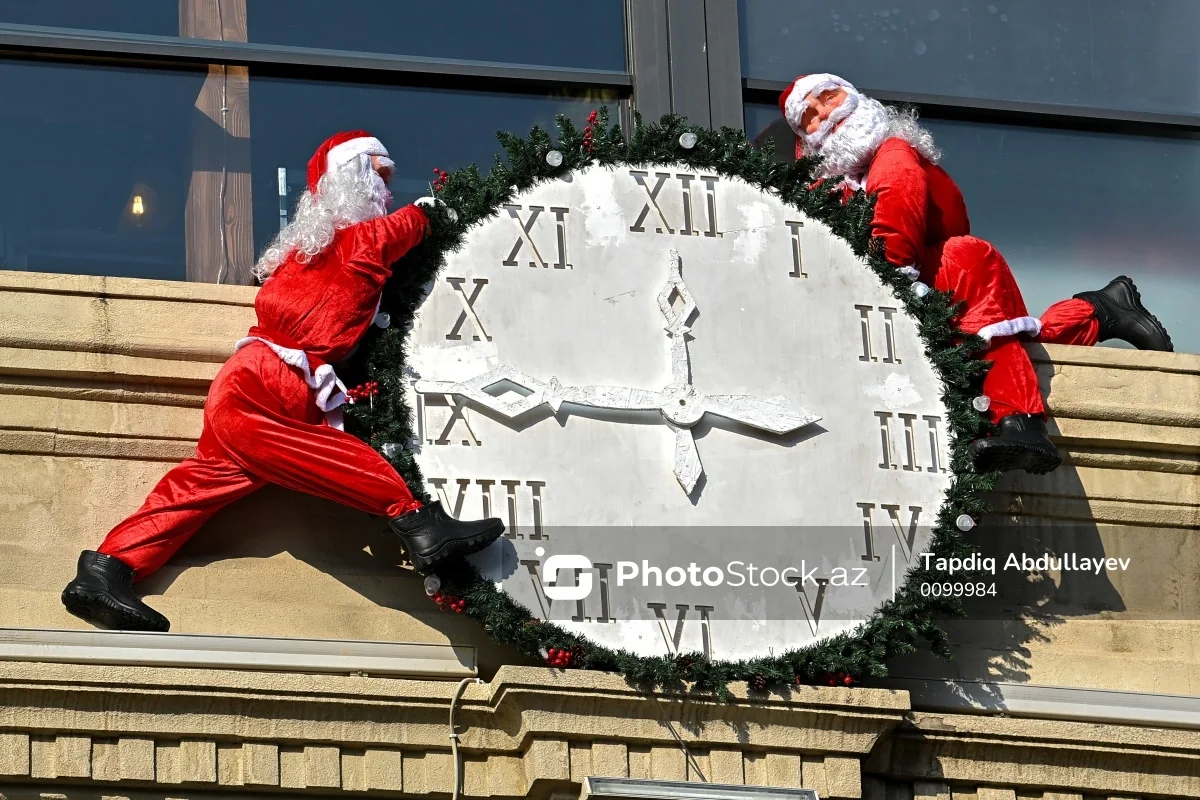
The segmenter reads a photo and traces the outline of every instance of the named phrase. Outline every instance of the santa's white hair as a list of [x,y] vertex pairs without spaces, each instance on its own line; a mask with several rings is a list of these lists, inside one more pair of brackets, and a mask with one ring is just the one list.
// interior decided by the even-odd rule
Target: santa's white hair
[[333,241],[337,231],[385,214],[393,198],[383,180],[374,168],[370,155],[360,154],[347,163],[326,172],[317,183],[316,191],[305,191],[298,202],[294,217],[279,233],[259,258],[252,271],[257,278],[266,281],[294,252],[301,263],[310,261],[326,249]]

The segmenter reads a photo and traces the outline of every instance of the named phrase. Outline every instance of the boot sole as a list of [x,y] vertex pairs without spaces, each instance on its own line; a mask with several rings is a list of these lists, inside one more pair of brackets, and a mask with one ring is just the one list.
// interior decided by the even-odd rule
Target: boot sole
[[470,555],[486,547],[499,538],[504,533],[504,527],[502,523],[498,523],[494,527],[468,539],[445,541],[432,554],[418,555],[411,553],[407,554],[410,561],[416,571],[421,574],[426,574],[439,564],[454,558]]
[[983,473],[998,471],[1011,471],[1022,469],[1031,474],[1042,475],[1054,471],[1061,463],[1061,456],[1043,450],[1033,450],[1017,445],[998,443],[993,440],[984,440],[990,442],[988,446],[972,454],[976,472]]
[[1124,275],[1120,275],[1111,282],[1118,284],[1125,292],[1127,296],[1125,300],[1129,301],[1134,311],[1140,314],[1149,321],[1166,342],[1166,352],[1174,352],[1173,343],[1169,334],[1160,321],[1143,305],[1140,293],[1132,279]]
[[69,586],[63,591],[61,599],[64,606],[72,615],[92,624],[98,624],[112,630],[148,632],[168,632],[169,622],[164,626],[158,625],[143,617],[128,611],[115,603],[107,593],[89,591]]

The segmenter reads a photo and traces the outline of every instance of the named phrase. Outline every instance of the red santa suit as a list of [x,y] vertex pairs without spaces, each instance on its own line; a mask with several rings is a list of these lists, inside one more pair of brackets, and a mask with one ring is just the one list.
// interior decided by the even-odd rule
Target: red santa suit
[[[195,455],[165,474],[138,511],[115,527],[97,550],[129,564],[139,580],[162,566],[204,523],[226,505],[270,483],[334,501],[376,515],[393,517],[420,507],[398,472],[370,446],[340,429],[340,414],[346,391],[330,366],[348,357],[375,318],[383,287],[395,262],[423,238],[428,219],[418,206],[411,206],[337,231],[331,244],[306,262],[291,253],[266,282],[256,297],[257,322],[213,381],[205,404],[203,428]],[[312,191],[327,167],[330,150],[344,159],[350,152],[387,156],[378,141],[360,131],[329,139],[310,164],[309,187]]]
[[928,160],[906,141],[890,137],[879,147],[865,175],[864,190],[877,195],[871,232],[884,240],[886,260],[900,268],[915,268],[922,283],[951,294],[953,301],[966,303],[956,324],[962,331],[989,339],[989,346],[981,357],[994,362],[984,381],[983,393],[991,399],[989,414],[994,422],[1013,413],[1046,414],[1034,368],[1018,336],[1023,334],[1048,343],[1095,345],[1099,329],[1092,305],[1083,299],[1069,299],[1054,304],[1038,319],[1030,317],[1013,274],[1002,256],[990,243],[970,235],[970,225],[962,194],[945,170]]
[[[1039,320],[1029,315],[1013,274],[1000,253],[989,243],[972,235],[963,195],[947,172],[900,137],[885,138],[871,157],[862,176],[848,176],[847,185],[876,195],[871,233],[885,242],[885,258],[912,279],[951,294],[953,302],[966,304],[955,322],[961,331],[983,337],[990,344],[981,357],[994,362],[984,381],[983,392],[990,400],[989,415],[993,422],[1016,413],[1046,416],[1033,365],[1018,336],[1023,335],[1048,343],[1095,345],[1100,329],[1093,306],[1083,299],[1069,299],[1052,305]],[[802,76],[780,98],[780,108],[795,129],[804,105],[799,101],[821,87],[835,84],[854,92],[853,87],[833,75]],[[796,158],[804,155],[803,141],[797,139]]]

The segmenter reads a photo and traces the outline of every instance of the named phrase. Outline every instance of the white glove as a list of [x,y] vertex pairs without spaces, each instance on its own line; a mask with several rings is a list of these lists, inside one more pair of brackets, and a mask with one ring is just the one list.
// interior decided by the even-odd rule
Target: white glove
[[447,206],[443,201],[438,198],[428,196],[417,199],[413,205],[429,208],[433,208],[439,206],[446,209],[451,222],[458,222],[458,216],[455,210]]

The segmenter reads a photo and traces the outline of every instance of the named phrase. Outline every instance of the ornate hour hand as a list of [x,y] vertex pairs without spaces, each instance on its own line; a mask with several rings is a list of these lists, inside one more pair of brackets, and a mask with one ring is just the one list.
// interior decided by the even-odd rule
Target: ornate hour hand
[[[658,296],[658,304],[667,322],[666,331],[671,340],[672,383],[660,391],[606,385],[564,386],[554,377],[542,382],[506,365],[462,382],[419,380],[414,383],[416,393],[450,394],[457,395],[509,418],[514,418],[545,404],[557,412],[563,403],[610,410],[659,410],[675,435],[674,472],[681,485],[689,495],[704,472],[691,429],[707,412],[751,427],[778,434],[788,433],[820,419],[818,415],[796,406],[784,397],[758,397],[747,395],[705,395],[692,385],[686,337],[690,329],[687,324],[698,308],[682,278],[680,254],[672,249],[668,281]],[[500,384],[510,384],[525,389],[529,394],[510,400],[491,394],[488,390]]]

